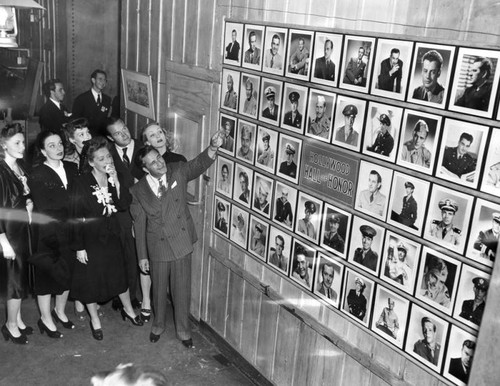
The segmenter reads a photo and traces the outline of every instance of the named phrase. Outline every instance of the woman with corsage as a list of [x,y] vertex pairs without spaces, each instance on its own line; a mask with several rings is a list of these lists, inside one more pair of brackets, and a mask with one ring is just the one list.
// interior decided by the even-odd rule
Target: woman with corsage
[[4,338],[18,344],[24,344],[28,343],[27,335],[33,334],[33,329],[23,322],[21,314],[21,303],[28,293],[28,266],[27,259],[29,255],[29,223],[33,206],[27,181],[28,174],[22,161],[25,149],[25,140],[21,125],[16,123],[8,125],[0,131],[0,213],[0,245],[3,257],[1,263],[6,273],[6,280],[2,282],[2,291],[6,290],[7,318],[6,322],[1,328],[1,332]]
[[[57,132],[48,130],[39,133],[36,142],[34,166],[28,181],[35,207],[35,213],[46,216],[37,221],[38,232],[37,252],[29,259],[35,267],[34,294],[36,294],[41,317],[38,323],[41,333],[46,332],[50,338],[59,338],[63,336],[57,329],[55,322],[61,323],[65,329],[74,329],[75,325],[70,321],[66,315],[65,309],[68,298],[71,279],[71,273],[75,260],[75,253],[70,249],[69,214],[69,189],[78,173],[78,168],[75,163],[64,161],[64,148],[62,139]],[[51,310],[51,296],[55,294],[55,307]]]
[[93,337],[98,340],[103,340],[103,334],[97,310],[97,303],[106,302],[118,295],[123,305],[121,312],[123,320],[128,319],[135,325],[139,326],[143,325],[143,321],[135,313],[131,303],[127,282],[125,264],[120,237],[120,228],[115,213],[129,207],[131,199],[130,193],[120,182],[120,178],[115,169],[107,140],[102,137],[95,137],[89,141],[85,168],[83,174],[77,177],[73,185],[71,201],[72,207],[72,218],[75,222],[73,236],[73,248],[76,252],[77,262],[74,268],[71,287],[71,295],[86,305],[91,318],[90,323]]

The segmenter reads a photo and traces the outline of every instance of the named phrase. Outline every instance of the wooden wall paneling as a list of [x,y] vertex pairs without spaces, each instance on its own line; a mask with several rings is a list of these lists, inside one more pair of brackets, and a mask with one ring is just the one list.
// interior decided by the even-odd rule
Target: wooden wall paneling
[[321,303],[313,296],[308,293],[304,292],[301,301],[300,306],[303,311],[307,313],[312,317],[317,320],[321,319],[320,318],[321,307]]
[[[265,14],[264,10],[266,2],[266,0],[248,0],[249,4],[251,1],[251,6],[247,6],[247,13],[246,18],[249,20],[253,21],[264,20]],[[240,12],[241,12],[245,11],[241,9]]]
[[368,369],[364,367],[358,362],[354,359],[348,355],[344,355],[344,361],[342,371],[342,375],[338,385],[349,385],[366,386],[370,386],[370,381],[372,373]]
[[[477,1],[470,2],[471,11],[470,12],[470,18],[467,25],[468,29],[463,36],[463,40],[472,40],[481,44],[485,44],[494,46],[498,46],[500,43],[500,37],[498,34],[498,27],[494,21],[497,20],[500,13],[500,3],[495,0],[487,0]],[[480,31],[484,34],[472,33],[467,31]]]
[[[294,2],[293,1],[288,3],[288,7],[285,21],[286,23],[302,25],[309,25],[308,20],[310,15],[310,11],[311,1]],[[325,7],[328,3],[324,3]],[[290,53],[287,54],[290,56]]]
[[261,304],[263,297],[262,292],[247,282],[244,282],[244,294],[243,309],[242,330],[240,350],[243,357],[251,364],[255,364],[256,360],[258,330],[260,323],[260,318]]
[[394,0],[379,0],[375,2],[366,1],[362,3],[362,7],[360,9],[360,13],[359,18],[363,20],[358,25],[361,31],[368,31],[389,32],[392,20],[392,13],[387,11],[394,8]]
[[245,300],[244,293],[244,280],[238,275],[231,271],[229,272],[228,294],[227,316],[226,327],[226,341],[239,350],[240,348],[242,328],[243,306]]
[[275,270],[271,269],[269,265],[264,265],[263,268],[263,272],[262,281],[264,285],[268,285],[269,286],[277,292],[281,291],[280,290],[282,277]]
[[212,328],[223,337],[225,337],[225,331],[228,289],[228,269],[212,257],[210,261],[209,284],[209,288],[207,321]]
[[244,267],[245,263],[245,252],[243,251],[239,248],[233,245],[231,247],[231,252],[228,257],[233,262],[238,266],[240,267]]
[[403,378],[404,367],[406,362],[406,358],[400,354],[396,348],[385,344],[381,344],[380,342],[376,342],[371,349],[372,355],[375,361],[379,363],[401,378]]
[[220,51],[221,39],[223,27],[223,23],[219,23],[220,15],[216,10],[216,0],[198,0],[199,18],[199,24],[197,40],[197,52],[196,65],[203,67],[220,69],[222,54],[219,56]]
[[[293,385],[293,380],[294,370],[296,363],[296,356],[298,349],[298,339],[295,338],[300,337],[301,324],[300,320],[290,313],[282,308],[280,308],[278,320],[276,343],[276,347],[274,359],[274,367],[271,380],[278,385]],[[295,339],[291,339],[293,336]]]
[[244,266],[244,270],[251,275],[252,275],[258,279],[258,280],[262,280],[263,265],[261,261],[249,256],[250,255],[246,255],[245,258]]
[[272,301],[266,296],[262,296],[260,307],[260,318],[258,328],[258,333],[255,364],[257,368],[267,379],[271,379],[273,373],[275,349],[277,335],[278,321],[280,306],[276,303]]
[[[322,369],[318,369],[318,357],[319,349],[318,345],[321,345],[322,342],[318,342],[318,334],[308,326],[302,323],[300,326],[300,331],[298,336],[292,335],[288,338],[292,341],[297,341],[297,349],[295,366],[289,368],[289,371],[294,371],[293,384],[298,386],[307,385],[317,385],[322,383],[322,373]],[[317,374],[320,370],[321,374]]]
[[[173,0],[172,19],[172,24],[171,31],[172,35],[171,44],[171,53],[172,51],[171,60],[176,62],[183,63],[185,62],[184,58],[185,30],[184,31],[186,19],[185,8],[185,1],[179,0]],[[190,46],[189,49],[193,49]]]
[[183,62],[196,66],[198,64],[197,57],[198,57],[199,41],[198,42],[200,23],[201,23],[199,11],[199,4],[200,0],[194,0],[185,2],[185,17],[184,24],[185,28],[184,39],[184,47]]
[[369,381],[369,386],[393,386],[383,380],[377,376],[375,374],[371,373]]
[[403,380],[411,385],[423,385],[434,386],[439,383],[437,379],[430,373],[426,371],[422,368],[407,358],[405,362],[404,372],[404,376]]
[[289,280],[282,280],[280,292],[280,296],[289,301],[291,305],[295,307],[299,307],[301,300],[303,290],[296,285],[294,281],[293,283]]
[[[442,39],[461,40],[464,34],[462,31],[467,29],[468,20],[470,16],[470,7],[475,6],[474,1],[466,0],[441,0],[437,3],[433,1],[431,12],[428,13],[427,25],[430,27],[426,36],[432,38]],[[445,25],[450,28],[440,28]]]
[[352,322],[345,318],[342,314],[341,316],[340,311],[334,311],[327,306],[323,306],[323,310],[322,317],[320,320],[326,327],[335,332],[336,336],[346,336],[349,326]]
[[166,81],[170,96],[170,107],[174,109],[177,108],[188,113],[196,115],[205,115],[211,100],[211,91],[209,83],[201,81],[198,79],[192,78],[172,72],[168,72]]
[[365,352],[373,352],[373,347],[376,342],[375,338],[366,330],[362,328],[354,322],[351,322],[348,327],[346,337],[345,335],[347,341],[354,346]]
[[[157,43],[158,32],[158,26],[155,22],[155,28],[152,28],[153,22],[152,17],[156,19],[158,15],[152,13],[151,4],[151,0],[148,0],[139,2],[138,25],[138,50],[141,54],[137,58],[137,71],[140,72],[153,75],[153,82],[157,78],[149,71],[156,58],[154,58],[152,50],[155,43]],[[156,40],[156,42],[152,40]]]
[[331,342],[322,336],[318,336],[317,341],[317,354],[315,366],[317,375],[313,375],[314,379],[318,380],[316,384],[321,385],[334,385],[341,377],[343,366],[345,353],[343,352]]
[[393,32],[399,34],[406,34],[414,36],[427,36],[427,23],[428,13],[432,6],[433,0],[423,0],[418,2],[410,1],[407,6],[406,10],[407,10],[406,14],[400,21],[400,25],[396,25]]

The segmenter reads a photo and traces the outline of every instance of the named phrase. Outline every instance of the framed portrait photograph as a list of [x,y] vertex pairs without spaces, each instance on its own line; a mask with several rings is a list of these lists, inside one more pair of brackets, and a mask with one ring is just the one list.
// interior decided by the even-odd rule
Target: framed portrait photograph
[[312,64],[311,81],[317,83],[329,86],[337,87],[338,82],[341,56],[343,43],[343,35],[330,33],[316,32],[315,37],[314,52]]
[[330,143],[333,130],[332,126],[333,122],[333,117],[335,106],[336,94],[331,93],[310,88],[308,104],[308,114],[306,130],[306,135],[321,141]]
[[398,172],[394,172],[394,176],[391,190],[387,220],[388,223],[408,232],[418,236],[422,235],[425,214],[427,213],[427,204],[430,188],[430,182],[415,177]]
[[156,119],[154,109],[154,99],[152,81],[151,75],[141,73],[124,69],[121,69],[122,82],[124,95],[124,105],[126,109],[150,119],[154,121]]
[[250,217],[250,237],[248,249],[250,253],[262,260],[266,262],[266,253],[268,249],[268,242],[269,226],[266,222],[261,220],[252,214]]
[[246,116],[257,119],[258,115],[259,100],[260,90],[260,77],[244,73],[241,73],[241,84],[240,88],[241,96],[239,103],[239,113]]
[[220,108],[226,109],[233,112],[237,112],[238,104],[240,79],[241,75],[239,71],[236,71],[225,68],[223,68],[222,72],[221,101]]
[[239,66],[241,64],[242,50],[243,27],[243,23],[225,22],[224,45],[224,56],[223,63],[233,65]]
[[215,195],[214,198],[214,207],[213,214],[214,212],[213,227],[214,231],[219,234],[229,239],[229,223],[231,204],[219,196]]
[[492,128],[492,133],[490,141],[487,148],[487,153],[484,171],[481,183],[481,191],[499,197],[500,195],[500,129],[496,128]]
[[425,43],[416,43],[411,73],[412,75],[408,92],[407,101],[431,107],[444,109],[449,91],[451,74],[455,51],[455,47],[449,46]]
[[278,133],[265,127],[259,126],[257,133],[257,155],[255,165],[256,166],[273,174],[275,173],[276,156],[276,151],[278,144]]
[[487,299],[487,295],[491,279],[491,275],[463,263],[462,268],[462,273],[460,279],[453,316],[456,319],[477,330],[480,326],[482,319]]
[[401,349],[403,348],[403,343],[406,332],[406,328],[409,310],[409,301],[386,288],[378,284],[376,291],[372,318],[371,329],[386,340]]
[[500,53],[499,51],[475,49],[459,47],[457,62],[452,90],[448,109],[454,111],[465,113],[488,118],[492,117],[497,92],[500,73],[497,69]]
[[405,351],[422,363],[437,372],[441,372],[440,371],[444,356],[446,338],[448,333],[449,323],[433,314],[429,311],[413,303],[411,309],[410,320],[408,326],[407,337],[405,347]]
[[349,268],[346,268],[343,293],[342,311],[361,324],[368,328],[368,325],[371,318],[372,308],[372,301],[375,285],[373,281],[353,270]]
[[372,64],[375,45],[375,38],[358,36],[345,36],[343,55],[342,76],[339,87],[363,93],[368,93],[368,87],[371,81]]
[[354,98],[338,95],[336,105],[334,125],[334,135],[332,139],[333,144],[355,151],[359,151],[361,146],[361,136],[363,132],[365,112],[366,108],[366,101]]
[[355,208],[361,212],[365,213],[381,220],[385,220],[389,201],[389,195],[391,190],[392,174],[392,169],[382,167],[365,161],[361,161],[358,178],[358,182]]
[[468,384],[472,364],[475,352],[477,337],[453,325],[451,327],[447,352],[443,373],[445,377],[460,386],[464,386]]
[[283,76],[285,67],[285,56],[287,51],[286,47],[288,30],[285,28],[267,26],[265,33],[265,42],[263,52],[263,62],[262,71],[273,74]]
[[450,119],[447,118],[444,123],[443,134],[441,141],[440,151],[436,175],[443,179],[473,188],[477,188],[489,127],[467,122]]
[[371,89],[371,94],[399,100],[404,100],[408,86],[408,84],[413,47],[414,42],[408,41],[385,39],[378,39],[377,48],[374,65],[374,72]]
[[280,121],[281,102],[283,82],[266,78],[262,78],[260,103],[259,118],[261,121],[278,126]]
[[245,250],[247,247],[247,241],[249,221],[249,214],[246,210],[239,207],[240,206],[233,205],[232,208],[231,220],[230,233],[230,240],[234,242]]
[[344,265],[338,262],[324,254],[318,253],[316,268],[316,275],[314,293],[319,296],[329,304],[337,308],[339,307],[341,293],[342,277],[343,277]]
[[253,170],[249,168],[238,163],[235,164],[234,184],[233,195],[233,199],[239,203],[247,207],[250,207],[253,175]]
[[239,119],[238,124],[238,134],[236,144],[236,158],[242,161],[247,163],[252,164],[254,160],[255,146],[256,129],[256,125],[250,122]]
[[232,197],[232,190],[234,183],[233,177],[234,167],[234,162],[230,160],[223,157],[217,157],[217,180],[216,191],[230,198]]
[[281,127],[283,128],[299,134],[303,134],[306,111],[308,92],[307,87],[289,83],[285,83],[283,102],[284,114],[282,114]]
[[356,216],[354,216],[351,234],[348,258],[349,261],[364,270],[378,277],[382,252],[385,229],[380,226]]
[[264,37],[264,26],[257,25],[245,24],[244,40],[243,49],[244,49],[242,67],[248,68],[259,71],[261,70],[262,62],[262,57]]
[[271,226],[270,228],[268,258],[268,264],[279,271],[286,275],[288,275],[290,264],[290,256],[292,244],[292,238],[289,234],[275,227]]
[[429,175],[433,173],[435,162],[437,158],[437,152],[441,127],[441,116],[429,114],[424,112],[405,109],[403,117],[403,122],[401,130],[401,135],[400,146],[397,158],[397,164]]
[[252,209],[264,216],[269,218],[271,213],[271,207],[273,187],[273,181],[272,179],[261,174],[256,172],[255,175],[252,205]]
[[313,48],[313,32],[309,31],[290,29],[289,33],[287,62],[285,75],[291,78],[299,79],[305,81],[309,81],[311,53]]
[[470,223],[473,197],[457,191],[454,189],[449,189],[434,183],[432,190],[431,199],[429,203],[425,229],[424,234],[424,238],[441,246],[447,248],[460,254],[464,252],[466,240]]
[[396,155],[399,141],[403,110],[402,108],[375,102],[369,102],[365,128],[363,138],[363,153],[379,159],[395,162]]
[[413,296],[421,249],[421,245],[418,243],[391,231],[387,231],[385,239],[385,243],[383,251],[382,266],[380,275],[381,279]]
[[325,202],[325,208],[323,212],[323,223],[322,227],[323,233],[319,244],[327,250],[344,259],[346,259],[347,253],[347,248],[350,237],[351,222],[352,216],[351,214]]
[[482,264],[492,267],[496,259],[498,243],[500,236],[500,205],[478,198],[476,203],[472,220],[471,231],[468,241],[466,256],[471,259]]
[[302,144],[302,140],[281,133],[279,140],[278,151],[279,149],[278,158],[278,168],[277,175],[296,184],[298,183],[298,172],[300,169],[301,154]]
[[315,242],[317,244],[319,239],[320,225],[322,214],[322,201],[312,196],[302,192],[299,192],[298,199],[297,213],[295,227],[295,233],[300,235],[311,241]]
[[420,262],[419,274],[417,282],[417,288],[415,292],[415,296],[426,303],[451,316],[453,306],[457,293],[460,270],[462,263],[448,256],[434,250],[424,245]]
[[224,132],[225,136],[223,140],[223,144],[219,147],[219,151],[234,156],[235,148],[235,141],[237,122],[237,118],[231,116],[220,112],[220,125],[219,123],[220,130]]
[[298,193],[297,189],[290,186],[279,181],[276,181],[274,195],[275,202],[273,208],[273,221],[289,229],[289,230],[293,230],[294,219],[296,214],[295,210],[297,203],[297,199]]
[[295,239],[294,238],[292,251],[293,253],[292,266],[290,276],[293,280],[309,290],[312,290],[314,276],[316,252],[313,248]]

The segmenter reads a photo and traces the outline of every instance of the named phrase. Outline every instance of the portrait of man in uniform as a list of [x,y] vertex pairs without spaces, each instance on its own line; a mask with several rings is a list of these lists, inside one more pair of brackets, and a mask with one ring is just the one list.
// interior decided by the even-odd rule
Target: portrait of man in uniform
[[332,130],[332,125],[333,107],[335,104],[335,95],[329,93],[316,91],[312,89],[310,93],[308,121],[307,126],[306,134],[312,137],[323,141],[330,142]]
[[489,286],[489,280],[482,277],[474,277],[472,280],[474,298],[465,300],[462,303],[460,312],[459,317],[463,318],[479,327],[480,326],[486,302],[487,293]]
[[320,201],[304,193],[299,192],[298,203],[298,213],[302,213],[302,216],[298,215],[295,228],[295,232],[301,234],[305,237],[313,241],[317,242],[319,237],[318,231],[319,231],[321,212],[322,206]]
[[437,342],[436,334],[437,332],[437,326],[435,322],[429,317],[423,317],[421,320],[421,325],[423,338],[415,342],[413,348],[414,352],[425,360],[436,366],[437,366],[441,355],[441,344]]
[[367,146],[367,151],[376,153],[381,155],[388,156],[390,155],[394,147],[394,139],[390,132],[391,120],[387,114],[380,114],[378,118],[380,125],[378,130],[375,136],[375,140],[371,145]]
[[350,244],[348,260],[354,263],[361,268],[375,275],[378,275],[383,241],[384,239],[384,229],[376,224],[367,221],[359,217],[355,216],[353,219],[352,232]]
[[412,228],[417,229],[414,225],[417,219],[418,213],[418,206],[417,202],[413,196],[415,189],[414,184],[410,181],[406,181],[404,184],[405,191],[406,193],[403,198],[402,206],[401,211],[399,214],[392,210],[391,219],[408,227]]
[[238,95],[237,88],[240,82],[240,76],[239,72],[223,69],[223,79],[225,80],[222,85],[226,87],[226,92],[222,96],[222,100],[221,107],[223,107],[236,112],[238,104]]
[[355,249],[353,257],[353,261],[365,267],[369,270],[376,272],[378,267],[378,253],[372,250],[371,246],[374,238],[377,234],[375,229],[368,225],[362,225],[359,230],[360,230],[362,237],[362,246]]
[[462,232],[460,228],[454,226],[453,220],[456,213],[459,209],[458,204],[450,198],[447,198],[440,201],[438,205],[441,212],[441,218],[439,219],[432,220],[429,232],[430,236],[436,239],[453,245],[457,245],[461,243],[461,234]]
[[278,222],[282,225],[290,229],[293,227],[294,213],[296,204],[297,196],[297,190],[281,183],[277,180],[276,187],[274,197],[275,197],[274,214],[274,221]]
[[466,256],[485,265],[491,266],[496,260],[497,249],[500,238],[500,205],[496,204],[480,199],[477,199],[472,226],[472,230]]
[[263,79],[262,82],[260,103],[261,105],[259,114],[262,121],[275,125],[279,124],[281,106],[279,104],[281,100],[282,86],[281,82],[274,81],[267,79]]
[[228,218],[227,218],[229,211],[229,205],[230,204],[218,197],[216,197],[214,203],[215,201],[214,229],[220,233],[227,237],[229,236],[228,231]]
[[344,312],[354,319],[366,326],[367,326],[371,317],[372,311],[371,307],[374,288],[374,284],[371,280],[348,268],[346,268],[346,275],[343,293],[343,302],[342,311]]
[[300,165],[300,158],[302,142],[297,138],[281,134],[279,140],[278,175],[288,180],[296,183],[298,180],[298,172]]
[[477,337],[456,326],[452,326],[448,342],[447,356],[444,368],[443,375],[457,385],[464,386],[468,384],[475,353]]
[[334,133],[332,143],[339,146],[352,150],[359,151],[361,144],[361,138],[360,134],[363,132],[365,124],[364,119],[366,107],[366,101],[356,99],[339,95],[335,106]]
[[315,284],[314,293],[318,295],[329,303],[337,307],[338,307],[341,285],[343,268],[342,265],[323,254],[319,253],[318,255],[318,259],[316,275],[316,282]]
[[259,126],[258,130],[257,143],[257,157],[256,166],[261,167],[264,169],[273,173],[275,165],[275,148],[277,145],[277,133],[273,131],[267,130],[266,128]]
[[345,238],[339,233],[339,229],[341,220],[341,216],[333,213],[327,216],[326,225],[323,227],[326,229],[323,234],[322,244],[336,251],[341,255],[345,253]]
[[286,112],[284,116],[283,124],[296,128],[300,129],[302,126],[302,120],[303,116],[298,109],[299,102],[300,98],[300,94],[295,91],[292,92],[287,95],[291,105],[291,110]]
[[282,116],[281,125],[284,129],[301,134],[303,133],[307,103],[308,89],[305,87],[295,84],[285,83],[283,98],[283,104],[282,108],[284,113]]
[[352,146],[358,146],[359,140],[359,135],[358,131],[354,130],[354,123],[358,114],[358,110],[356,106],[352,104],[349,104],[344,107],[342,111],[342,115],[344,118],[344,125],[338,128],[336,132],[335,139],[336,141],[345,143]]
[[250,252],[258,257],[264,261],[266,257],[267,243],[268,225],[264,222],[258,219],[252,215],[250,222],[250,239],[249,248]]
[[385,339],[401,348],[404,338],[409,304],[408,300],[401,297],[393,292],[382,286],[378,286],[376,291],[373,317],[371,329]]

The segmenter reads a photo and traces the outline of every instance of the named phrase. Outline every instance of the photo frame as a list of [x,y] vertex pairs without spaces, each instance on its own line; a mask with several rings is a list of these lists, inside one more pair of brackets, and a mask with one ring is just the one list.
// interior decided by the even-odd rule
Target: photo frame
[[253,210],[259,213],[266,218],[270,218],[271,212],[271,204],[273,200],[273,181],[272,179],[261,174],[256,171],[255,176],[253,193],[252,208]]
[[410,66],[414,43],[409,41],[386,39],[378,39],[377,48],[374,65],[374,74],[371,87],[371,94],[386,97],[403,101],[405,97],[408,87],[408,83],[410,72]]
[[444,109],[446,104],[449,93],[450,82],[455,52],[455,47],[435,44],[423,43],[416,43],[415,50],[411,72],[412,76],[408,93],[407,101],[431,107]]
[[283,76],[285,68],[285,60],[287,53],[287,41],[288,29],[276,27],[267,26],[265,32],[265,45],[263,51],[263,60],[262,71],[273,74]]
[[256,144],[257,152],[255,166],[264,170],[272,174],[276,173],[275,172],[276,162],[276,154],[278,143],[278,133],[275,131],[262,126],[258,126],[256,141],[257,141],[257,146]]
[[319,240],[320,232],[320,223],[322,215],[322,201],[312,196],[302,192],[299,192],[298,198],[297,213],[295,225],[295,233],[317,244]]
[[219,147],[219,151],[234,156],[235,150],[235,143],[237,123],[237,118],[231,116],[220,112],[220,117],[219,130],[224,131],[225,135],[223,142],[223,144]]
[[344,259],[347,257],[348,245],[350,239],[350,235],[352,215],[349,213],[325,202],[325,208],[323,214],[322,231],[322,235],[320,239],[320,245],[330,252]]
[[282,114],[281,127],[283,128],[299,134],[303,134],[306,118],[306,111],[308,92],[307,87],[289,83],[285,83],[283,102],[284,114]]
[[294,238],[293,243],[292,265],[290,273],[290,278],[309,290],[312,290],[316,259],[316,253],[315,249],[295,239]]
[[338,87],[364,93],[368,93],[368,88],[371,82],[371,77],[373,57],[375,46],[375,38],[369,37],[346,35],[344,42],[343,57],[342,74],[342,78]]
[[237,111],[240,96],[239,91],[241,73],[238,71],[231,70],[223,67],[222,71],[221,100],[220,107],[236,113]]
[[368,328],[369,321],[371,320],[372,308],[372,301],[375,288],[375,285],[373,281],[355,271],[347,267],[346,270],[343,292],[343,299],[341,311],[359,323]]
[[489,127],[462,121],[447,118],[444,123],[443,134],[441,141],[441,149],[438,160],[436,176],[446,180],[470,187],[476,188],[478,184]]
[[257,119],[258,115],[259,104],[260,86],[260,77],[245,73],[241,73],[241,82],[240,89],[241,95],[239,103],[239,113],[252,118]]
[[264,35],[264,26],[259,25],[245,24],[245,40],[243,46],[244,51],[243,56],[242,67],[260,71],[262,66],[263,51]]
[[488,153],[486,159],[485,166],[481,183],[481,191],[499,197],[500,195],[500,129],[496,128],[492,128],[492,132],[490,140],[488,144]]
[[[461,329],[456,326],[452,325],[448,342],[448,347],[444,366],[443,375],[455,384],[459,386],[465,386],[468,382],[470,373],[470,369],[473,359],[475,353],[477,337]],[[469,372],[466,372],[465,368],[469,368]]]
[[306,136],[308,136],[324,142],[330,143],[333,130],[332,126],[333,124],[333,116],[335,108],[336,94],[310,88],[309,92],[308,109],[308,116],[306,126]]
[[288,77],[298,79],[305,81],[309,80],[311,64],[311,59],[313,48],[313,38],[314,32],[302,30],[290,29],[289,33],[288,50],[285,75]]
[[302,140],[280,133],[278,149],[278,165],[277,175],[296,184],[298,183],[298,171],[300,170],[301,160]]
[[497,93],[500,73],[497,69],[500,56],[500,51],[476,49],[460,47],[458,53],[457,62],[452,90],[450,98],[449,110],[488,118],[492,117],[495,104],[495,98]]
[[269,224],[255,216],[252,213],[250,216],[250,236],[248,249],[251,254],[255,256],[261,260],[266,261],[266,253],[268,249],[268,244]]
[[436,163],[442,117],[437,115],[430,114],[419,111],[405,109],[402,123],[400,144],[397,159],[397,164],[429,175],[433,173],[435,163]]
[[314,292],[317,295],[326,302],[336,308],[339,307],[341,292],[344,265],[336,261],[323,253],[319,252],[317,259]]
[[229,239],[229,220],[231,217],[231,204],[220,196],[215,195],[214,200],[214,206],[213,211],[214,215],[213,220],[213,230],[217,233]]
[[356,216],[354,216],[353,219],[348,258],[349,262],[373,275],[378,276],[380,266],[385,230],[384,228],[376,224]]
[[317,83],[329,86],[337,87],[340,67],[343,42],[343,35],[330,33],[317,32],[315,33],[314,54],[312,57],[312,62],[311,81]]
[[152,80],[151,75],[128,70],[122,68],[121,70],[123,93],[124,91],[124,105],[127,110],[143,116],[154,121],[156,119],[154,107],[154,100]]
[[393,286],[402,290],[411,295],[413,295],[420,258],[421,244],[391,231],[387,231],[385,239],[385,243],[383,251],[380,278]]
[[236,162],[235,166],[234,183],[233,195],[233,199],[239,203],[249,208],[250,207],[252,187],[253,177],[253,170]]
[[245,210],[238,206],[234,205],[232,207],[231,219],[230,234],[230,240],[232,241],[244,249],[248,248],[247,247],[248,236],[249,218],[249,213]]
[[281,103],[283,84],[283,82],[267,78],[262,78],[260,91],[261,91],[259,115],[259,120],[273,125],[278,126],[280,121],[280,115],[282,107]]
[[290,268],[292,244],[292,238],[290,235],[275,227],[271,226],[270,229],[269,243],[268,258],[267,263],[272,267],[282,273],[288,276]]
[[224,44],[224,48],[223,63],[238,66],[241,64],[242,52],[242,47],[243,27],[243,23],[225,22]]
[[234,169],[234,162],[230,160],[223,157],[217,157],[217,180],[216,191],[221,194],[231,198],[232,194],[232,190],[234,183],[233,175]]
[[364,121],[366,106],[366,101],[355,98],[348,97],[338,94],[335,112],[334,127],[334,135],[332,139],[333,144],[355,151],[359,151],[361,146],[364,125]]
[[292,231],[296,212],[297,199],[298,193],[297,189],[290,186],[279,181],[276,181],[274,194],[273,217],[272,215],[273,221]]
[[256,129],[256,125],[250,122],[239,119],[238,124],[238,132],[236,144],[236,158],[246,163],[253,164],[254,160],[255,147],[256,135],[257,131]]
[[421,300],[427,304],[449,315],[451,315],[458,288],[458,280],[462,263],[442,253],[436,251],[424,245],[422,255],[417,282],[417,288],[415,292],[416,298]]

